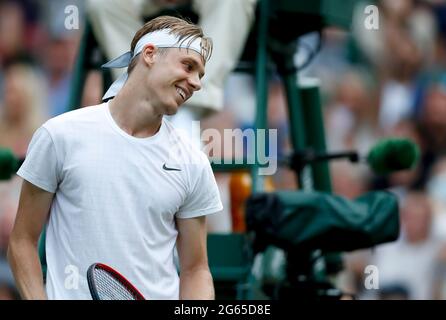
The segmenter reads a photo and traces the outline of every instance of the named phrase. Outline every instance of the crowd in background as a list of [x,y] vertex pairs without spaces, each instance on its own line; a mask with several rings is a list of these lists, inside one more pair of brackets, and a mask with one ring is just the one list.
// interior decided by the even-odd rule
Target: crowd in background
[[[300,72],[299,77],[318,77],[320,81],[328,149],[334,151],[356,149],[365,154],[375,142],[384,137],[393,136],[410,138],[421,147],[420,164],[413,170],[396,173],[386,177],[375,177],[366,166],[342,161],[331,163],[331,175],[334,193],[353,199],[369,190],[386,188],[396,193],[400,200],[401,235],[397,241],[370,249],[345,254],[345,271],[339,276],[339,284],[344,290],[361,298],[380,299],[398,298],[417,299],[446,299],[446,0],[381,0],[376,3],[379,10],[379,28],[370,30],[364,26],[366,1],[356,7],[351,30],[347,31],[334,28],[324,29],[321,50],[309,66]],[[25,156],[28,144],[34,131],[47,119],[67,111],[71,77],[85,17],[83,1],[0,0],[0,146],[10,148],[19,157]],[[252,127],[255,111],[254,80],[250,74],[233,73],[226,83],[225,110],[202,120],[201,128],[215,128],[219,130]],[[0,299],[16,298],[13,281],[4,258],[9,234],[16,214],[21,181],[17,178],[0,183]],[[279,136],[278,147],[281,154],[290,151],[288,117],[282,84],[277,78],[272,78],[269,88],[268,115],[270,128],[278,129]],[[223,214],[228,218],[214,222],[212,231],[230,232],[228,177],[221,174],[218,179],[226,209]],[[101,95],[100,75],[92,74],[88,78],[81,107],[99,103]],[[281,168],[273,178],[275,189],[296,189],[295,177],[291,171]],[[64,26],[66,15],[64,9],[71,3],[79,9],[80,29],[69,30]],[[364,285],[366,265],[376,265],[379,271],[379,290],[367,290]],[[311,34],[298,38],[298,42],[316,46],[317,39]],[[220,155],[231,157],[233,151],[223,147]],[[299,50],[296,54],[296,62],[300,60]]]

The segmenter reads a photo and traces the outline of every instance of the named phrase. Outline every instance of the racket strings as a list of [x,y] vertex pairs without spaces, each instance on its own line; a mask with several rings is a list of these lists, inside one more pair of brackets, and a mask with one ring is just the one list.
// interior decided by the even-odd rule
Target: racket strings
[[100,269],[96,269],[95,274],[97,289],[98,294],[101,300],[137,300],[136,296],[129,289],[118,280],[112,277],[107,271]]

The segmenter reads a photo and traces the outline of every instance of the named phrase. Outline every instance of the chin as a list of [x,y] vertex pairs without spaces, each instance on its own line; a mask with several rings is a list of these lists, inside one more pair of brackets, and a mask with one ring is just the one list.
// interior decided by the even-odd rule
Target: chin
[[179,106],[176,106],[172,107],[167,107],[165,111],[165,115],[170,116],[174,115],[178,112]]
[[177,110],[170,110],[166,111],[165,115],[168,116],[172,116],[176,114],[177,112]]

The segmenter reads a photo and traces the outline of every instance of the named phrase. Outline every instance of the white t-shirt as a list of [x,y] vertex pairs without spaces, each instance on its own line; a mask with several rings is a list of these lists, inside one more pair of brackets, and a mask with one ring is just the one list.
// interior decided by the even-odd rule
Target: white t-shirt
[[179,280],[174,260],[174,251],[177,235],[174,218],[190,218],[215,213],[222,210],[219,193],[211,167],[206,155],[177,132],[167,120],[163,120],[160,130],[150,138],[137,138],[128,134],[117,125],[110,114],[107,102],[63,114],[48,121],[36,131],[29,146],[25,161],[17,174],[33,184],[55,195],[51,208],[46,238],[47,278],[46,289],[49,299],[91,299],[86,278],[87,269],[92,263],[99,262],[107,264],[116,269],[128,279],[149,299],[179,299]]

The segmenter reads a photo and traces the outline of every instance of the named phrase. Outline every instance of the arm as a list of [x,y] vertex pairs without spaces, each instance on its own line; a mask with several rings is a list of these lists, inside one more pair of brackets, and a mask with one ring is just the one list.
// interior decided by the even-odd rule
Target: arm
[[212,276],[210,272],[208,264],[206,243],[207,239],[206,224],[206,219],[204,215],[200,217],[184,219],[178,218],[176,219],[178,231],[177,247],[180,265],[180,299],[185,300],[191,300],[206,299],[210,300],[215,298]]
[[25,299],[47,299],[43,281],[42,271],[37,248],[38,240],[41,232],[47,219],[54,194],[43,190],[24,180],[21,191],[18,210],[13,230],[10,237],[7,255],[20,295]]

